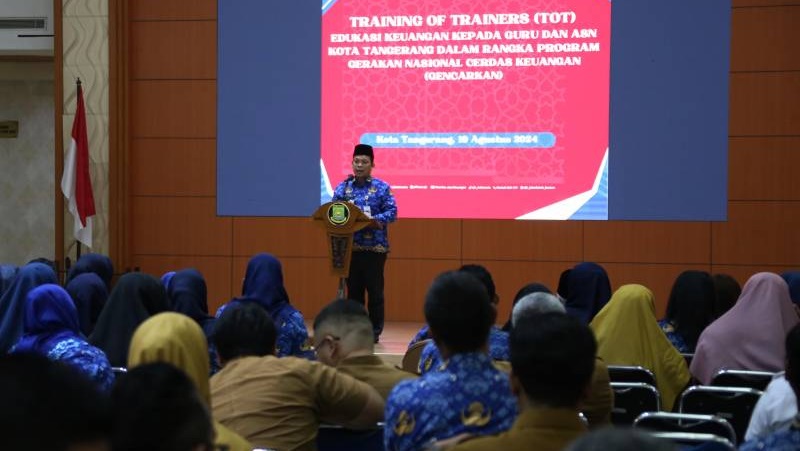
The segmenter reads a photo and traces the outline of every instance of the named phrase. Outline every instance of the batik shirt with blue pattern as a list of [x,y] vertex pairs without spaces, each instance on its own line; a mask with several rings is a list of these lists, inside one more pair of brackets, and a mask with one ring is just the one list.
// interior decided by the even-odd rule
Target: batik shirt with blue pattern
[[389,247],[387,227],[388,223],[395,221],[397,217],[397,206],[389,185],[385,182],[376,178],[368,178],[365,182],[360,184],[355,179],[349,179],[339,184],[334,191],[333,201],[343,201],[353,203],[370,216],[384,226],[382,229],[366,228],[359,231],[354,234],[353,250],[385,253],[389,251]]
[[488,355],[481,353],[464,353],[454,355],[440,368],[422,376],[418,379],[402,381],[391,391],[386,404],[384,438],[385,448],[390,451],[420,450],[434,440],[441,440],[463,433],[478,435],[498,434],[509,429],[517,416],[517,402],[511,391],[508,376],[494,367]]
[[800,449],[800,413],[795,418],[794,424],[790,429],[776,432],[762,439],[751,440],[742,445],[739,449],[741,451],[795,451]]
[[[506,361],[510,360],[509,334],[501,330],[493,325],[489,335],[489,356],[494,360],[499,360]],[[418,370],[422,375],[441,366],[442,362],[441,356],[435,344],[431,341],[424,347],[421,355]]]
[[63,362],[76,368],[99,386],[100,389],[106,392],[110,391],[115,379],[111,366],[104,352],[84,341],[72,338],[68,338],[56,342],[48,352],[47,356],[50,360]]
[[694,351],[686,342],[683,337],[675,330],[673,325],[667,320],[663,319],[658,322],[659,326],[673,346],[681,353],[693,353]]
[[[291,306],[287,306],[281,309],[273,320],[276,326],[277,331],[276,344],[276,357],[292,356],[304,358],[311,360],[316,360],[316,357],[308,342],[308,334],[302,314],[296,309]],[[220,318],[223,312],[230,304],[230,302],[219,307],[215,314],[215,318]]]

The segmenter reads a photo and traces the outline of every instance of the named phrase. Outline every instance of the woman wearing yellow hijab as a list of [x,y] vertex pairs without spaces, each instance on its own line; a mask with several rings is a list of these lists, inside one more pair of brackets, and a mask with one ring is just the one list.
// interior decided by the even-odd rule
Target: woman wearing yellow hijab
[[[128,367],[132,368],[145,363],[160,362],[169,363],[182,370],[192,379],[201,397],[210,408],[209,368],[208,346],[203,332],[196,322],[187,316],[172,312],[166,312],[150,317],[137,328],[132,338],[128,356]],[[249,451],[253,448],[247,441],[234,432],[215,421],[216,444],[227,446],[230,451]]]
[[691,377],[684,359],[672,345],[658,325],[655,313],[654,295],[649,289],[641,285],[631,284],[620,287],[589,325],[595,333],[598,344],[598,356],[610,365],[640,365],[653,371],[661,397],[664,410],[671,411],[676,398],[686,386]]

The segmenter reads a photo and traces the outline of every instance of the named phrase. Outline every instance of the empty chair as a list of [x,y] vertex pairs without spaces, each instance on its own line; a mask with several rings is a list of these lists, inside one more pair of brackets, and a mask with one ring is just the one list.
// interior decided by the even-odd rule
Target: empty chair
[[641,428],[657,432],[677,432],[713,434],[727,439],[732,443],[736,443],[737,438],[734,429],[728,421],[718,416],[694,414],[661,412],[645,412],[635,419],[633,426],[636,428]]
[[420,358],[423,350],[428,343],[432,341],[431,339],[425,339],[411,345],[403,357],[401,364],[401,369],[415,374],[419,374],[421,373],[419,369]]
[[715,386],[738,387],[752,388],[763,392],[776,374],[771,372],[727,369],[721,369],[715,373],[712,379],[711,385]]
[[681,413],[690,413],[715,415],[726,419],[735,429],[738,444],[742,442],[753,410],[762,392],[751,388],[730,387],[693,386],[686,389],[681,395],[679,403],[679,409]]
[[678,432],[652,432],[653,436],[672,441],[674,443],[684,449],[687,447],[694,447],[702,445],[711,444],[718,445],[713,449],[721,449],[735,451],[736,449],[735,445],[728,440],[713,434]]
[[614,405],[611,414],[611,420],[614,425],[623,426],[630,426],[638,416],[645,412],[655,412],[660,410],[660,396],[658,390],[653,386],[649,384],[636,382],[611,382],[611,387],[614,392]]
[[360,430],[349,429],[336,425],[321,424],[318,430],[316,442],[318,451],[380,451],[384,450],[383,437],[383,423],[378,423],[375,428]]
[[608,365],[608,369],[611,382],[643,383],[656,386],[655,376],[653,372],[645,367],[639,366]]

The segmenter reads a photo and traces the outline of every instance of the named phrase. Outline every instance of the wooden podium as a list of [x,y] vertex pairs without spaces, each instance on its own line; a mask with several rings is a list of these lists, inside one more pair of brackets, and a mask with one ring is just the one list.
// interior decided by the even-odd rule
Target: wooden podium
[[348,277],[352,250],[353,234],[370,224],[371,218],[364,213],[354,203],[335,201],[323,204],[312,214],[312,219],[327,230],[327,245],[330,263],[331,274],[339,276],[339,286],[337,292],[337,298],[345,298],[345,292],[346,278]]

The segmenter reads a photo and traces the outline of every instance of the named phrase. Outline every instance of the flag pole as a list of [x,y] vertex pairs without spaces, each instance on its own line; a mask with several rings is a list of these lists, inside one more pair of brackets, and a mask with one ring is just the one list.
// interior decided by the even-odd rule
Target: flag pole
[[[76,262],[81,256],[81,243],[76,237],[75,241],[76,245]],[[82,83],[80,79],[80,77],[76,77],[76,85],[78,89],[76,89],[76,92],[79,92],[79,88],[81,87]]]

